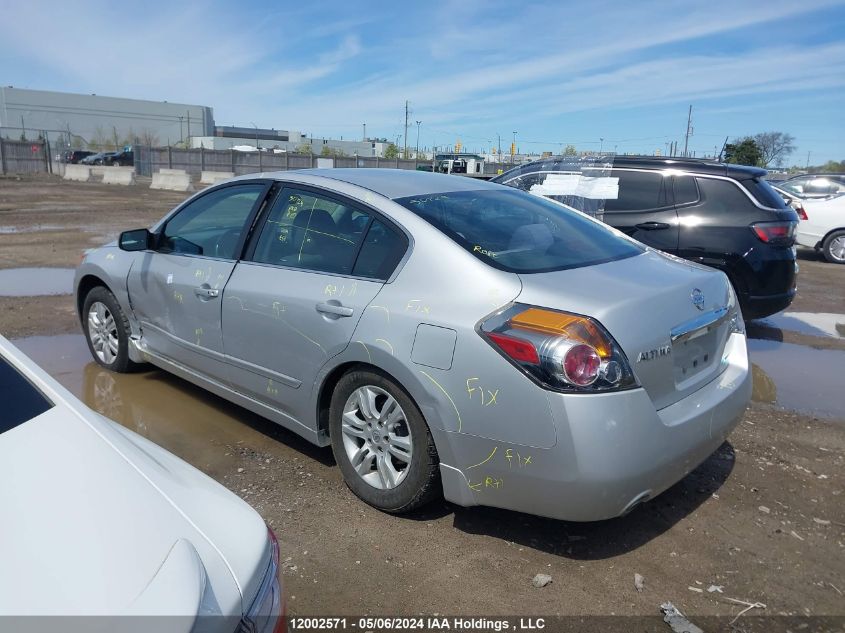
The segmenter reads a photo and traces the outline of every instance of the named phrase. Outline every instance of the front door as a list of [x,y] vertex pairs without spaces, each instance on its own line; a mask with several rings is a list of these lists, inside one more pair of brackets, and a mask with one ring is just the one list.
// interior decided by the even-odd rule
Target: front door
[[355,203],[318,189],[286,187],[279,194],[254,245],[235,269],[225,289],[223,305],[224,346],[235,389],[288,414],[295,419],[301,419],[319,371],[328,360],[343,351],[350,343],[356,326],[365,308],[375,297],[403,254],[407,244],[400,232]]
[[223,290],[239,256],[247,228],[268,187],[261,181],[216,188],[191,201],[172,216],[157,233],[155,250],[146,251],[137,258],[128,275],[128,290],[133,311],[140,324],[147,351],[224,383],[229,378],[223,360],[223,345],[221,323],[221,305]]

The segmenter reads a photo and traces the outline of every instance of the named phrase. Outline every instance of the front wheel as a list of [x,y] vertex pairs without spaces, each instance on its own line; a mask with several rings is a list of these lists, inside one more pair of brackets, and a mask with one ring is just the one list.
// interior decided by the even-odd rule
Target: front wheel
[[333,453],[346,483],[352,492],[367,503],[383,511],[393,513],[405,513],[424,505],[440,494],[439,461],[430,432],[418,408],[404,390],[382,373],[369,370],[355,370],[344,375],[335,387],[330,408],[330,431]]
[[96,362],[110,370],[123,373],[133,371],[140,366],[130,359],[128,349],[130,334],[129,323],[113,294],[106,287],[98,286],[89,291],[83,305],[83,326],[89,348]]
[[834,232],[825,239],[822,248],[822,252],[826,260],[832,263],[845,264],[845,230],[840,230]]

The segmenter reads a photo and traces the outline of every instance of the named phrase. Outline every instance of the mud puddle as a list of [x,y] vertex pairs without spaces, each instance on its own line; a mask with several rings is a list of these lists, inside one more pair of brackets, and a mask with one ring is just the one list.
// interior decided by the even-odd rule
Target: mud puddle
[[48,225],[37,224],[29,226],[0,226],[0,234],[11,234],[34,233],[44,231],[55,231],[66,230],[67,227],[64,227],[56,225]]
[[780,313],[763,319],[752,321],[749,325],[753,324],[795,332],[812,336],[840,338],[845,338],[845,314],[827,313],[791,312]]
[[229,474],[239,452],[246,450],[276,454],[296,451],[276,439],[281,434],[281,441],[299,449],[300,440],[268,421],[165,372],[157,369],[130,374],[119,374],[107,371],[93,362],[83,335],[69,334],[54,336],[36,336],[13,340],[15,345],[92,409],[162,446],[213,476]]
[[10,268],[8,269],[0,269],[0,296],[7,297],[17,297],[71,294],[75,270],[71,268]]
[[753,397],[755,401],[773,404],[785,409],[793,410],[824,418],[845,421],[845,399],[842,392],[845,369],[845,351],[813,348],[805,346],[768,340],[748,339],[753,375]]

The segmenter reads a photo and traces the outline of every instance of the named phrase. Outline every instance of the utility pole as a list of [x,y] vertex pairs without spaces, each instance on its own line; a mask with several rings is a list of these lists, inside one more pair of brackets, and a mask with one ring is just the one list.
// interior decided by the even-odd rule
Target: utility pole
[[415,159],[419,159],[419,138],[421,121],[417,120],[416,122],[417,128],[416,151],[415,149]]
[[24,117],[25,116],[21,115],[21,120],[22,136],[24,137],[24,141],[26,136],[25,130]]
[[690,103],[688,114],[688,118],[685,137],[684,157],[688,157],[688,141],[689,137],[692,133],[691,122],[691,118],[692,106]]
[[516,142],[516,136],[517,132],[513,130],[513,140],[511,156],[511,164],[515,164]]
[[501,161],[501,136],[497,132],[498,146],[497,161]]
[[603,144],[604,138],[602,137],[600,137],[600,150],[599,155],[601,155],[603,151]]
[[180,143],[184,143],[183,126],[183,116],[179,116],[180,126]]
[[190,110],[186,110],[187,120],[187,143],[190,147],[191,129],[190,114]]
[[362,141],[365,142],[366,142],[367,138],[366,131],[366,123],[363,123],[363,134]]
[[256,150],[259,150],[258,133],[258,129],[257,125],[253,122],[251,122],[251,123],[255,129],[255,136]]
[[409,103],[407,99],[405,102],[405,115],[404,138],[404,158],[408,159],[407,158],[407,145],[409,116],[409,112],[408,105]]
[[809,151],[808,150],[806,166],[805,169],[808,170],[809,170],[810,157],[811,152]]

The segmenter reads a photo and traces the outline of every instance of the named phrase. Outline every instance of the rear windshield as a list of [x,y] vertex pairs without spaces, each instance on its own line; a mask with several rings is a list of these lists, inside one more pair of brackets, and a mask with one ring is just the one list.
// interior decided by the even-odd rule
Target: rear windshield
[[785,203],[783,199],[772,187],[767,181],[759,178],[754,178],[741,181],[741,183],[756,199],[760,204],[766,207],[778,209],[785,209]]
[[583,215],[541,197],[517,190],[504,189],[451,192],[401,198],[396,201],[433,225],[475,256],[491,266],[511,272],[524,273],[544,272],[599,264],[637,255],[643,252],[642,247],[614,233],[609,229]]
[[0,434],[20,425],[52,408],[53,404],[18,371],[0,356],[0,402],[4,403],[0,409]]

